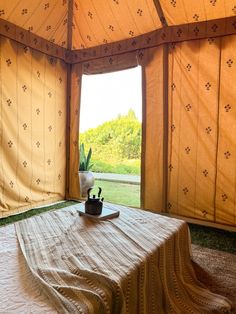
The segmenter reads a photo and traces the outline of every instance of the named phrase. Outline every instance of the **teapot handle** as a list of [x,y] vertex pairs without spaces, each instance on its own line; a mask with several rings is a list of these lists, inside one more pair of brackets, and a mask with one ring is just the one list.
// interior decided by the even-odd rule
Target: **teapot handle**
[[87,191],[88,200],[90,197],[90,193],[93,188],[89,188]]
[[100,187],[99,188],[98,197],[99,199],[102,191],[102,188]]

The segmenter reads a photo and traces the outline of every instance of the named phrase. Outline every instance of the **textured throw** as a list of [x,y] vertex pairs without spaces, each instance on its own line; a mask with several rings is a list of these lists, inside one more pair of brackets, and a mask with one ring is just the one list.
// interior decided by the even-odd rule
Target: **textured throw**
[[193,270],[189,253],[189,236],[187,224],[182,221],[139,210],[118,206],[111,206],[121,211],[120,217],[102,221],[96,221],[89,218],[78,216],[78,207],[84,205],[80,204],[57,211],[34,217],[16,224],[16,229],[21,248],[33,275],[41,282],[44,291],[52,301],[58,313],[90,313],[99,314],[108,313],[112,314],[127,313],[133,314],[192,313],[230,313],[230,302],[224,297],[214,294],[207,290],[203,286],[197,279]]

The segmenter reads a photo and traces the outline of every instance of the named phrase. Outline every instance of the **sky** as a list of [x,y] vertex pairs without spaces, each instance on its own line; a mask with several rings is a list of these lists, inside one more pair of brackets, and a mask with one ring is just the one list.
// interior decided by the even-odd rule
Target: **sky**
[[83,75],[82,80],[81,105],[80,120],[80,132],[83,132],[90,128],[93,128],[115,118],[120,114],[126,114],[130,108],[135,111],[137,117],[141,122],[142,102],[141,69],[138,65],[138,67],[126,70],[104,74],[90,75]]

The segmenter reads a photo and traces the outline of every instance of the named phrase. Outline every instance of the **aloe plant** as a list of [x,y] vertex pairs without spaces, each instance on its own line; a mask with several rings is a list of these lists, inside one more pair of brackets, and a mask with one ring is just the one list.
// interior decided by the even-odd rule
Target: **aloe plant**
[[91,160],[92,150],[91,147],[88,152],[87,157],[86,155],[84,145],[82,142],[80,145],[80,158],[79,171],[88,171],[92,168],[93,164],[90,164]]

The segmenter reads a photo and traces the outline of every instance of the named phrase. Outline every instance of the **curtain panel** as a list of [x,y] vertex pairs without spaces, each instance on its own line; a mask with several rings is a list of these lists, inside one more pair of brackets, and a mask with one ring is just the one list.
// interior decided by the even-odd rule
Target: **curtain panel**
[[227,36],[222,38],[221,43],[221,60],[219,76],[220,75],[219,97],[218,110],[218,135],[217,158],[216,196],[215,203],[215,218],[216,222],[221,222],[236,225],[236,135],[236,87],[235,83],[236,73],[236,35],[232,36]]
[[235,225],[236,211],[235,207],[236,187],[236,114],[235,101],[236,87],[233,79],[236,74],[236,35],[218,38],[191,41],[170,45],[169,50],[169,173],[168,180],[169,184],[168,207],[170,213],[226,224]]
[[66,138],[66,103],[67,65],[62,61],[45,55],[4,37],[0,37],[0,54],[1,58],[0,67],[1,82],[0,95],[1,99],[0,122],[0,133],[1,137],[0,154],[0,217],[4,217],[21,212],[36,206],[61,200],[65,198]]

